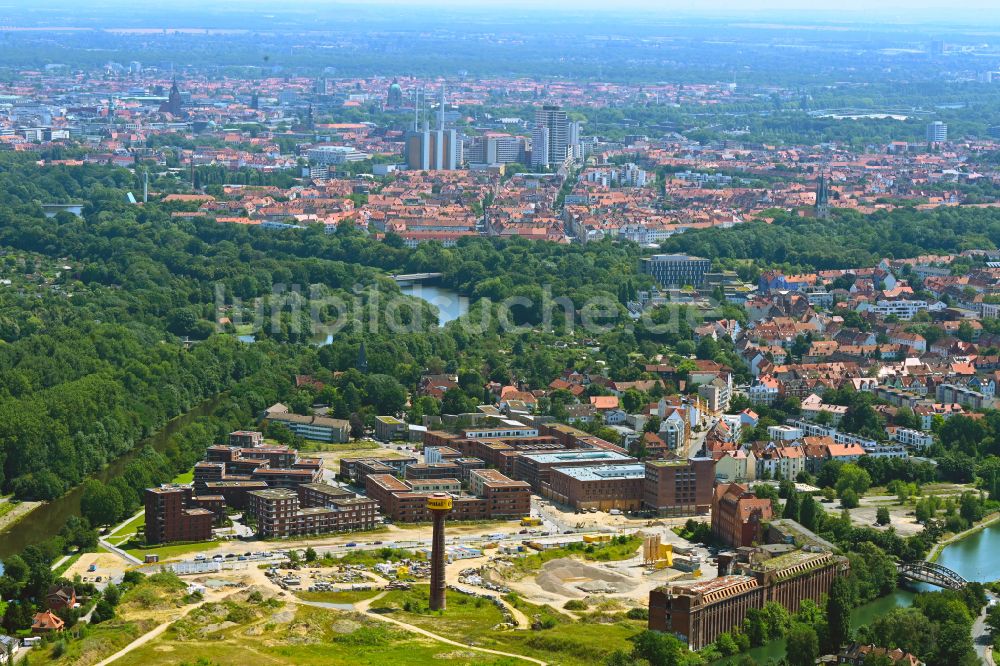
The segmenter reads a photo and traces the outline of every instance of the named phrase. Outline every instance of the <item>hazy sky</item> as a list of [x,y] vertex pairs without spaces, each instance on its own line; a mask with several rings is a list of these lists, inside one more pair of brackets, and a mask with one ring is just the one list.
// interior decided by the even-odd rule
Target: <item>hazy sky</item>
[[[962,23],[974,28],[992,30],[1000,27],[1000,0],[954,0],[950,3],[939,0],[627,0],[623,2],[604,0],[280,0],[215,0],[207,5],[201,0],[173,0],[171,6],[188,9],[204,8],[210,12],[226,8],[270,12],[298,8],[334,10],[351,6],[369,8],[402,6],[408,9],[440,7],[460,12],[561,12],[633,16],[640,14],[682,18],[723,16],[749,19],[794,21],[799,20],[846,21],[854,24],[875,23],[932,23],[951,24]],[[72,0],[0,0],[0,8],[44,11],[48,8],[75,6],[85,15],[88,8],[116,8],[141,12],[143,7],[159,7],[137,4],[132,0],[91,0],[82,9]]]
[[609,2],[605,0],[383,0],[382,0],[372,0],[376,4],[426,5],[430,4],[453,7],[515,7],[519,9],[586,10],[608,12],[634,12],[675,13],[685,15],[711,14],[752,15],[757,12],[780,12],[798,15],[821,14],[825,17],[849,11],[854,20],[861,19],[867,14],[873,16],[893,16],[951,21],[957,17],[981,19],[985,17],[1000,18],[1000,0],[958,0],[948,3],[937,0],[673,0],[629,0],[623,3]]

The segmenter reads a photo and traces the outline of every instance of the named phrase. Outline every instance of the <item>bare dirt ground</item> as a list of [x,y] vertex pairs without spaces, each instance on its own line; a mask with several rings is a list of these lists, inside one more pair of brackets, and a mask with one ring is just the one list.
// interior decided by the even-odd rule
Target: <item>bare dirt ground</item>
[[[102,577],[102,581],[109,578],[118,579],[125,573],[126,565],[124,561],[116,555],[105,552],[91,552],[82,554],[79,559],[70,566],[65,573],[65,577],[72,580],[74,576],[78,574],[85,580],[91,582],[98,576]],[[87,571],[92,564],[96,565],[96,571]]]
[[[909,536],[920,532],[924,528],[915,519],[914,507],[915,497],[905,504],[900,504],[897,497],[892,495],[868,495],[861,498],[859,507],[849,510],[853,524],[886,531],[891,527],[902,536]],[[923,488],[924,496],[933,495],[944,497],[956,497],[971,487],[957,484],[929,484]],[[890,514],[890,523],[885,526],[876,525],[876,512],[881,507],[886,507]],[[827,512],[841,511],[839,503],[821,504]]]
[[[607,562],[586,561],[575,557],[550,560],[537,571],[518,578],[510,576],[509,568],[500,563],[493,564],[496,573],[493,578],[504,583],[528,601],[537,604],[548,604],[560,609],[570,599],[596,598],[617,600],[625,606],[647,606],[649,591],[667,583],[695,580],[693,574],[670,568],[655,570],[644,566],[639,551],[635,556],[626,560]],[[664,526],[642,529],[647,534],[660,534],[662,542],[680,545],[690,545]],[[701,575],[698,580],[715,577],[718,569],[709,562],[707,551],[702,551]]]
[[347,448],[339,450],[309,452],[305,454],[309,457],[321,459],[325,468],[338,474],[340,470],[340,460],[344,458],[353,458],[369,456],[376,456],[380,458],[396,458],[414,455],[411,451],[403,451],[373,444],[368,448]]
[[561,558],[545,563],[535,579],[535,583],[546,592],[566,597],[581,596],[595,593],[608,594],[627,593],[636,587],[637,581],[626,575],[570,558]]
[[[897,501],[886,499],[881,501],[864,498],[860,506],[850,511],[852,523],[858,526],[864,526],[885,531],[892,527],[902,536],[909,536],[920,532],[924,527],[915,521],[913,504],[900,505]],[[876,514],[878,509],[883,506],[889,509],[890,521],[889,525],[883,526],[876,525]],[[840,505],[834,505],[838,510]]]

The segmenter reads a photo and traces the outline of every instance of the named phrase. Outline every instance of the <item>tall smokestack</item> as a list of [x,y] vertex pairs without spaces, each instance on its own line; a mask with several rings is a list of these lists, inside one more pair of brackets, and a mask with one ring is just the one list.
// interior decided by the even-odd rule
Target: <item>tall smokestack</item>
[[452,508],[452,497],[446,493],[435,493],[428,497],[427,506],[432,515],[433,525],[431,564],[430,604],[431,610],[444,610],[446,606],[446,590],[445,567],[446,562],[445,543],[445,518]]
[[446,83],[442,82],[441,91],[441,95],[439,113],[439,125],[438,130],[445,130],[445,94],[446,96],[445,84]]

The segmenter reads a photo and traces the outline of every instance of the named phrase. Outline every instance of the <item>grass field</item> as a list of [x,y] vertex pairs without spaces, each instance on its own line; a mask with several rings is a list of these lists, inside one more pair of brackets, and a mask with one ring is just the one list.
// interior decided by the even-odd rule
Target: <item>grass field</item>
[[213,547],[217,542],[184,543],[155,547],[147,547],[133,539],[120,546],[125,551],[141,560],[148,554],[157,554],[163,560],[180,557],[180,556],[202,552]]
[[151,620],[129,621],[114,619],[98,625],[79,624],[70,631],[71,639],[61,643],[57,642],[31,651],[30,662],[34,664],[45,664],[87,666],[97,663],[121,649],[143,634],[151,630],[156,623]]
[[145,514],[141,513],[126,523],[112,536],[107,540],[115,546],[119,546],[126,542],[142,528],[145,526]]
[[539,570],[547,561],[567,557],[579,556],[586,560],[595,561],[616,561],[628,559],[635,555],[642,543],[638,537],[632,536],[622,539],[617,537],[606,543],[587,544],[582,542],[573,543],[566,547],[549,549],[519,558],[514,561],[515,569],[522,573]]
[[189,618],[175,624],[157,639],[116,661],[116,666],[163,666],[184,663],[195,664],[200,658],[219,666],[275,666],[293,663],[299,666],[421,666],[432,662],[459,666],[497,666],[514,662],[446,645],[399,630],[373,619],[356,614],[309,607],[271,607],[240,615],[221,604],[211,604]]
[[350,590],[346,591],[323,591],[317,592],[301,591],[294,594],[299,598],[308,601],[341,604],[354,604],[371,598],[380,594],[380,590]]
[[80,559],[82,552],[77,552],[72,555],[64,562],[60,566],[53,570],[53,576],[57,578],[61,576],[75,563]]
[[492,628],[505,621],[500,610],[487,600],[477,598],[451,590],[447,590],[447,610],[442,613],[429,610],[429,585],[419,585],[410,590],[393,590],[371,605],[371,612],[387,614],[394,618],[454,640],[472,645],[479,645],[487,634],[495,633]]
[[441,614],[427,609],[428,586],[421,585],[407,591],[393,591],[373,604],[371,611],[385,613],[396,619],[457,641],[480,647],[535,657],[553,665],[582,666],[598,663],[616,649],[631,650],[632,644],[628,639],[644,630],[646,622],[629,620],[621,616],[596,623],[575,621],[550,609],[517,601],[515,605],[531,619],[542,619],[548,628],[535,631],[493,630],[503,617],[499,609],[487,601],[449,590],[447,594],[447,609]]
[[366,441],[356,441],[345,443],[332,443],[306,439],[300,448],[300,451],[307,452],[334,452],[355,453],[373,450],[381,448],[376,442]]
[[193,482],[193,476],[194,472],[193,468],[185,472],[178,474],[172,481],[172,483],[179,484],[189,484]]

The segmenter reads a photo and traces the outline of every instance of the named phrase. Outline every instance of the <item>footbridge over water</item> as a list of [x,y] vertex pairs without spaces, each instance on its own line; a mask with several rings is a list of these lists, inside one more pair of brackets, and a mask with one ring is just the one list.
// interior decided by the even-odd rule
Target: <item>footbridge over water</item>
[[405,286],[427,281],[432,281],[441,278],[444,273],[434,272],[426,272],[424,273],[400,274],[394,274],[389,276],[401,286]]
[[900,578],[911,581],[925,583],[948,589],[961,589],[969,583],[964,578],[947,567],[934,563],[921,561],[921,562],[902,563],[897,566]]

